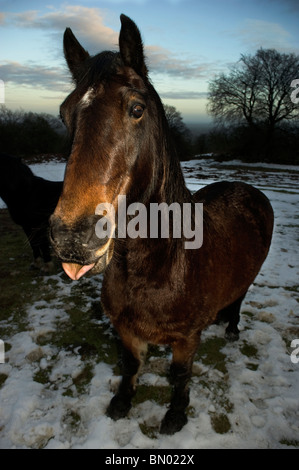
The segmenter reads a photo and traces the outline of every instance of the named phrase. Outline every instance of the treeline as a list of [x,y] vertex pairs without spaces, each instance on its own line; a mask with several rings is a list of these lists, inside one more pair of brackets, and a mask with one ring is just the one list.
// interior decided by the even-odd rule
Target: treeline
[[213,128],[210,132],[202,134],[195,138],[193,144],[193,155],[206,154],[210,154],[223,160],[239,159],[248,162],[267,162],[285,164],[299,165],[299,127],[294,124],[286,123],[276,127],[270,137],[267,129],[260,126],[255,128],[245,125],[225,127],[218,126]]
[[33,157],[42,154],[55,154],[66,155],[68,150],[68,139],[67,134],[63,125],[59,119],[51,115],[44,113],[23,112],[22,110],[14,111],[7,109],[3,104],[0,108],[0,151],[11,154],[24,157]]
[[[59,118],[45,113],[24,112],[23,110],[13,111],[2,105],[0,108],[0,152],[3,152],[29,158],[45,154],[67,156],[70,149],[70,144],[68,134],[66,128]],[[193,152],[191,133],[184,123],[180,112],[173,107],[165,105],[165,111],[170,127],[175,146],[180,159],[187,159],[192,158]]]
[[248,162],[261,162],[285,164],[299,165],[299,120],[281,120],[274,126],[269,127],[268,122],[254,122],[249,125],[247,122],[226,124],[217,123],[210,131],[194,136],[183,121],[181,113],[171,106],[165,105],[166,116],[170,127],[177,152],[181,160],[187,160],[199,157],[197,155],[204,155],[223,160],[239,159]]
[[[188,160],[204,154],[212,154],[212,156],[223,160],[238,159],[249,162],[268,162],[286,164],[299,164],[299,126],[297,122],[280,122],[270,134],[267,126],[242,124],[226,126],[222,125],[215,126],[209,132],[203,133],[194,137],[183,121],[181,113],[171,106],[165,105],[166,115],[178,155],[181,160]],[[67,158],[70,148],[69,138],[65,127],[58,117],[43,113],[39,114],[31,112],[17,111],[10,111],[3,104],[0,108],[0,151],[31,159],[43,155],[58,155],[63,158]]]

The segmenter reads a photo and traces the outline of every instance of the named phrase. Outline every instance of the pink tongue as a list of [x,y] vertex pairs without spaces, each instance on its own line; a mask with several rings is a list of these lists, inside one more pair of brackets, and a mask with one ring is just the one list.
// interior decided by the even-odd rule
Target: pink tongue
[[72,263],[62,263],[62,266],[66,274],[73,280],[78,280],[85,274],[94,267],[95,263],[89,265],[83,266],[78,264]]

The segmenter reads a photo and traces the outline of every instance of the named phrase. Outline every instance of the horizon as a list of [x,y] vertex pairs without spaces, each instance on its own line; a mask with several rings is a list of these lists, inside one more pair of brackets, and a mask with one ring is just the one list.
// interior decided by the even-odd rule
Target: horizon
[[3,0],[0,15],[0,24],[2,52],[0,60],[0,80],[4,81],[5,103],[7,109],[49,113],[55,116],[59,115],[59,106],[72,89],[72,82],[64,60],[62,42],[65,28],[70,26],[83,47],[93,55],[105,49],[117,50],[120,23],[119,16],[123,12],[136,23],[141,32],[151,80],[164,103],[175,107],[181,114],[186,125],[211,126],[213,121],[206,111],[208,82],[221,72],[227,73],[231,65],[239,61],[241,53],[254,54],[258,48],[274,48],[281,52],[299,54],[298,20],[299,16],[299,3],[295,0],[253,0],[249,2],[234,0],[223,1],[219,0],[204,1],[192,0],[127,0],[102,1],[100,8],[95,0],[86,0],[66,2],[55,0],[49,6],[34,0],[28,2]]

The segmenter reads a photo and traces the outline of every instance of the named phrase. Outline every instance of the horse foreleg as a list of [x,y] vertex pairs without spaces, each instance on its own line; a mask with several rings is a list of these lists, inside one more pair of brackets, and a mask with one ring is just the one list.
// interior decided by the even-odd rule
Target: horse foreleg
[[131,408],[131,400],[136,392],[136,382],[139,369],[143,361],[147,348],[147,344],[135,337],[127,335],[121,339],[123,348],[122,355],[122,379],[116,394],[112,399],[107,410],[107,415],[115,420],[125,417]]
[[170,381],[173,386],[173,389],[170,407],[163,419],[161,424],[160,433],[165,434],[173,434],[179,431],[187,422],[186,409],[189,403],[189,381],[191,376],[192,370],[193,359],[200,340],[200,334],[197,338],[189,341],[180,341],[172,345],[173,354],[173,358],[170,370]]
[[36,263],[37,264],[32,267],[39,267],[38,264],[40,264],[36,261],[41,257],[40,249],[39,248],[39,244],[37,243],[36,236],[34,229],[31,227],[25,226],[23,225],[22,227],[27,237],[29,243],[31,247],[33,253],[34,263]]

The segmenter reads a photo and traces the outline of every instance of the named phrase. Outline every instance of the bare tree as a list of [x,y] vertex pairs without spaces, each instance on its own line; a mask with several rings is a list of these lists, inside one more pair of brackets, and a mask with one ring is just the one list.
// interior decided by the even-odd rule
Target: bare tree
[[165,114],[171,131],[172,136],[178,155],[180,159],[188,159],[191,155],[192,151],[191,146],[191,133],[185,124],[182,117],[181,113],[173,106],[168,105],[164,105]]
[[245,121],[249,126],[264,126],[270,134],[279,123],[285,120],[290,121],[299,117],[299,108],[291,99],[291,83],[294,79],[299,77],[299,55],[280,53],[273,49],[261,49],[254,55],[242,55],[240,60],[231,70],[229,74],[221,74],[212,80],[209,85],[209,97],[208,112],[220,123],[241,123]]
[[183,119],[181,113],[173,106],[168,105],[164,105],[165,114],[169,125],[171,129],[175,129],[179,132],[185,132],[188,130],[187,129],[183,121]]

